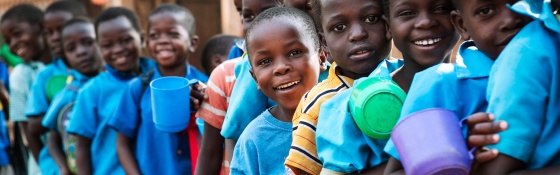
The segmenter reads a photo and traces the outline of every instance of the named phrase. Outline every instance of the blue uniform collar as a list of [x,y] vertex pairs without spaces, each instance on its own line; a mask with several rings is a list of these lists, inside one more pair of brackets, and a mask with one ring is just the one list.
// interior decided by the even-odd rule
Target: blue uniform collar
[[[137,76],[136,74],[131,73],[127,73],[121,72],[113,68],[107,64],[105,66],[107,71],[113,75],[114,76],[120,79],[127,80],[131,79]],[[152,60],[148,58],[142,57],[140,57],[140,67],[142,75],[144,73],[145,73],[155,66],[155,62]]]
[[55,57],[52,63],[56,69],[64,72],[71,72],[66,64],[62,58]]
[[475,45],[473,41],[467,41],[460,45],[459,52],[456,59],[456,63],[458,67],[463,67],[463,69],[457,69],[457,74],[458,78],[467,78],[484,77],[488,77],[493,64],[494,64],[494,60],[493,60],[486,55],[480,51],[478,49]]
[[400,68],[403,64],[403,60],[401,59],[394,59],[392,60],[384,59],[377,67],[368,77],[380,77],[392,79],[390,74],[394,71]]
[[560,34],[560,22],[556,18],[552,11],[551,0],[523,0],[525,1],[520,1],[509,7],[513,10],[521,14],[529,16],[536,20],[542,21],[547,28],[556,32]]
[[79,81],[81,82],[89,80],[89,79],[93,77],[90,77],[86,76],[74,69],[71,69],[70,74],[72,77],[73,81]]

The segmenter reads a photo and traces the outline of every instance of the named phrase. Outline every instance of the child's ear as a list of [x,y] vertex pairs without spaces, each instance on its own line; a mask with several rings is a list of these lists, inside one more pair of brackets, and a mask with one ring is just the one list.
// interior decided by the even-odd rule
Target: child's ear
[[192,36],[191,37],[189,50],[192,54],[193,53],[195,52],[198,45],[199,37],[196,35],[194,35]]
[[387,40],[390,40],[388,41],[392,40],[392,36],[389,26],[389,22],[388,17],[384,14],[383,16],[382,14],[382,19],[385,23],[386,36],[385,36]]
[[322,72],[326,70],[327,70],[327,52],[322,48],[320,49],[319,50],[319,54],[320,68],[320,72]]
[[256,83],[258,91],[259,90],[261,90],[260,86],[259,85],[258,80],[257,80],[253,70],[252,67],[249,71],[252,77]]
[[466,28],[465,29],[464,21],[461,16],[457,10],[453,10],[451,13],[451,21],[454,26],[456,30],[463,39],[464,40],[470,40],[471,37],[468,32]]

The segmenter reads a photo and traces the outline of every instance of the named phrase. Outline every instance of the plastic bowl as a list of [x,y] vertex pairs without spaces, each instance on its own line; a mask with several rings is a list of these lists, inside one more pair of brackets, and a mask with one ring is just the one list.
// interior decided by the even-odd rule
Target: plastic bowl
[[48,79],[45,85],[45,89],[46,95],[49,100],[53,99],[55,95],[59,92],[66,86],[67,82],[68,76],[64,76],[61,75],[57,76],[53,76]]

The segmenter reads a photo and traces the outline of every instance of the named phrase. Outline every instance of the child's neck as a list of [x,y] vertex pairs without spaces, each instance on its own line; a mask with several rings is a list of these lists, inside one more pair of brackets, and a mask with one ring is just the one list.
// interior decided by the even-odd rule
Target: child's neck
[[295,109],[291,109],[285,108],[279,105],[277,106],[276,106],[271,109],[270,110],[271,115],[277,119],[284,122],[292,122],[292,119],[295,112]]
[[[403,66],[397,70],[392,73],[393,81],[395,81],[399,86],[402,89],[407,93],[408,93],[415,74],[428,68],[421,65],[417,62],[415,61],[411,58],[403,55],[405,62]],[[445,58],[448,59],[449,55]]]
[[161,75],[164,77],[167,76],[174,76],[185,77],[186,75],[187,67],[187,63],[183,63],[185,64],[173,65],[175,66],[164,67],[158,64],[157,66]]
[[356,80],[360,78],[367,77],[372,73],[383,60],[385,60],[386,59],[382,59],[382,60],[374,62],[376,63],[371,63],[374,64],[374,68],[370,71],[366,73],[362,74],[354,73],[343,69],[339,69],[341,70],[337,73],[339,74],[346,77]]

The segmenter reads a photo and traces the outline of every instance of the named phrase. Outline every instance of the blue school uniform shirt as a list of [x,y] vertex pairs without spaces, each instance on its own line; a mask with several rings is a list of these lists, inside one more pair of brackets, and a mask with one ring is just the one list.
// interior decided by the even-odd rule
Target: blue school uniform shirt
[[[387,161],[389,157],[382,150],[388,140],[383,140],[371,139],[358,128],[349,112],[348,104],[353,87],[341,92],[340,92],[322,104],[320,108],[317,128],[316,132],[317,142],[317,151],[319,158],[323,164],[323,168],[322,173],[356,173],[374,167]],[[390,73],[394,71],[403,65],[403,60],[384,60],[378,66],[368,77],[380,77],[391,78]],[[358,83],[360,80],[359,78],[354,84]]]
[[560,51],[560,22],[553,15],[550,0],[535,0],[533,1],[521,1],[513,6],[513,10],[532,17],[534,21],[526,25],[510,42],[504,49],[492,69],[488,89],[488,112],[495,114],[497,120],[506,120],[509,125],[508,129],[499,133],[500,137],[500,143],[488,147],[499,149],[500,153],[513,157],[527,164],[527,169],[536,169],[551,166],[560,165]]
[[243,55],[244,51],[236,45],[233,45],[231,48],[227,58],[228,60],[240,57]]
[[[125,174],[117,157],[116,146],[117,132],[107,125],[117,107],[124,93],[128,86],[129,81],[137,75],[120,72],[106,64],[106,71],[98,75],[81,88],[78,94],[72,111],[73,115],[69,125],[66,131],[69,133],[81,136],[91,140],[91,157],[93,174],[105,175],[106,174]],[[155,62],[147,58],[140,58],[140,68],[143,74],[151,70],[155,67]]]
[[[10,142],[6,125],[6,118],[4,113],[4,109],[8,108],[8,106],[4,106],[0,103],[0,166],[4,166],[10,164],[10,162],[6,148],[10,147]],[[8,69],[7,65],[1,62],[0,63],[0,80],[3,84],[5,89],[8,90],[9,88],[9,80]]]
[[292,139],[292,123],[281,121],[272,116],[268,109],[266,110],[248,125],[246,130],[241,135],[235,147],[231,165],[230,168],[230,172],[232,175],[241,174],[253,175],[260,174],[268,174],[273,175],[278,174],[286,174],[287,172],[283,163],[288,155]]
[[[151,91],[148,86],[141,95],[142,85],[140,78],[135,78],[129,82],[128,88],[125,91],[117,108],[109,122],[109,126],[128,137],[134,140],[133,153],[135,156],[139,169],[142,174],[192,174],[191,165],[188,136],[184,134],[167,133],[156,129],[153,120],[151,98]],[[187,79],[198,79],[203,78],[199,74],[193,73],[192,69],[187,69],[186,76]],[[156,65],[152,79],[151,80],[162,77]]]
[[[484,112],[487,108],[488,104],[485,99],[489,73],[494,61],[483,53],[475,46],[473,41],[467,41],[460,46],[455,64],[447,63],[443,63],[436,65],[416,74],[414,78],[401,112],[400,122],[412,113],[431,108],[443,108],[454,112],[460,121],[477,112]],[[397,150],[392,140],[389,140],[384,150],[393,157],[400,160]],[[464,137],[466,136],[467,128],[465,124],[462,129]]]
[[[276,103],[264,95],[261,91],[257,89],[257,86],[249,71],[251,67],[248,56],[246,53],[241,60],[236,64],[234,69],[236,80],[229,100],[229,106],[227,110],[221,132],[221,135],[228,139],[232,139],[237,140],[248,124],[254,119],[263,111],[277,104]],[[328,71],[320,72],[319,82],[327,78],[328,76]],[[331,63],[327,63],[327,70]]]
[[46,84],[49,79],[54,76],[68,76],[69,72],[68,68],[64,62],[61,58],[55,58],[53,62],[45,67],[45,69],[38,74],[36,82],[33,85],[29,97],[27,101],[25,112],[26,116],[42,115],[46,113],[51,103],[51,99],[48,99],[46,93]]

